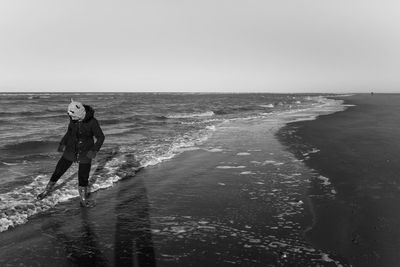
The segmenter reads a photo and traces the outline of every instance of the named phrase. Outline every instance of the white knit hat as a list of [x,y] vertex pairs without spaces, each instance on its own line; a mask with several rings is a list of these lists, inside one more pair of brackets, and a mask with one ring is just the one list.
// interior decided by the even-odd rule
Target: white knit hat
[[72,119],[73,120],[82,120],[85,118],[86,112],[84,107],[82,104],[82,103],[75,101],[71,98],[71,102],[68,106],[68,114]]

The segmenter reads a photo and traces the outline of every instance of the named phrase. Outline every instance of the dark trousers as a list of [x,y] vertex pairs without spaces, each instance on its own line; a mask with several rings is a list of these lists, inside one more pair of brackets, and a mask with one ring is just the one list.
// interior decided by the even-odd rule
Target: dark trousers
[[[72,164],[73,162],[68,160],[63,157],[61,157],[56,166],[56,168],[54,172],[51,177],[50,181],[55,182],[57,182],[62,175],[67,171]],[[78,177],[79,181],[79,186],[88,186],[88,183],[89,175],[91,167],[91,163],[79,163]]]

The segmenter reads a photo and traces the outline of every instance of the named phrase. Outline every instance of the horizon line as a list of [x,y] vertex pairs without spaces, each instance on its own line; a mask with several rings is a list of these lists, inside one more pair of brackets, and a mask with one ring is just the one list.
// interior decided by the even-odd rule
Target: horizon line
[[1,92],[0,90],[0,94],[119,94],[117,93],[124,94],[184,94],[325,94],[323,95],[332,94],[338,95],[343,94],[399,94],[400,92],[376,92],[372,91],[364,92],[317,92],[313,91],[307,92],[264,92],[256,91],[252,92],[234,91],[214,92],[216,91],[113,91],[115,92],[109,91],[65,91],[61,92],[47,91],[7,91]]

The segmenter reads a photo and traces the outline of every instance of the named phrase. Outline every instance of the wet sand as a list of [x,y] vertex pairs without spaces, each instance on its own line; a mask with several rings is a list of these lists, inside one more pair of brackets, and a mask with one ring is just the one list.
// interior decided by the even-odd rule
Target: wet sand
[[[342,98],[348,103],[357,105],[343,112],[319,117],[318,120],[293,123],[282,129],[279,134],[280,138],[298,158],[304,160],[307,165],[314,169],[329,181],[336,192],[335,196],[331,197],[317,184],[317,180],[312,181],[309,194],[315,219],[312,229],[306,233],[308,240],[318,248],[336,252],[354,266],[399,266],[400,258],[399,250],[400,244],[400,178],[400,140],[400,95],[377,94],[373,95],[366,94]],[[318,148],[320,152],[307,155],[303,153],[312,146]]]
[[111,188],[94,192],[91,198],[96,205],[90,208],[80,208],[77,199],[60,204],[51,210],[30,218],[29,222],[0,234],[0,266],[319,266],[334,266],[342,259],[332,251],[316,249],[305,240],[304,234],[312,223],[312,214],[307,205],[309,186],[316,174],[295,158],[274,136],[282,124],[273,120],[249,120],[229,123],[220,127],[210,139],[198,150],[186,152],[170,160],[152,167],[145,168],[133,175],[134,163],[127,162],[118,172],[125,179],[117,183]]

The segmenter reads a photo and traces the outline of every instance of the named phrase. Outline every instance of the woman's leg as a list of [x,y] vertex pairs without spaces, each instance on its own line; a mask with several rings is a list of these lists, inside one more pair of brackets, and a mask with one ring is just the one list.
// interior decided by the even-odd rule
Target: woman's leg
[[56,168],[51,177],[44,191],[37,196],[38,200],[42,199],[48,195],[52,190],[54,186],[58,180],[68,169],[72,164],[73,162],[68,160],[63,157],[61,157],[56,166]]
[[56,168],[51,177],[50,181],[56,183],[59,179],[69,168],[72,164],[73,162],[68,160],[63,157],[61,157],[56,166]]
[[87,187],[88,185],[89,174],[90,172],[91,167],[91,163],[80,163],[79,166],[78,176],[79,182],[79,186],[83,187]]
[[86,201],[88,193],[87,191],[89,175],[91,167],[91,163],[80,163],[79,166],[78,176],[79,182],[79,188],[80,202],[83,207],[87,206],[87,201]]

